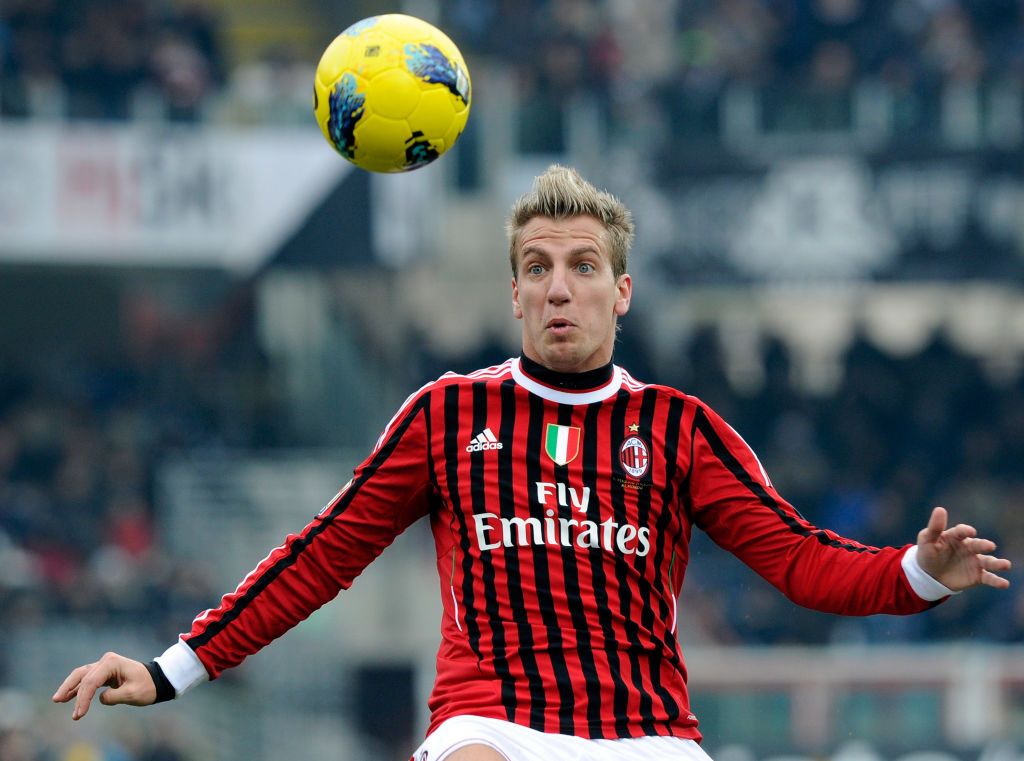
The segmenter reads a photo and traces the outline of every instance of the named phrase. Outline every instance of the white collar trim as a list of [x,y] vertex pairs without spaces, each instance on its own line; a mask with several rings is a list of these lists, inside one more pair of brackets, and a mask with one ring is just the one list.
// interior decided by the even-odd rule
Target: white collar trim
[[520,365],[520,358],[514,358],[511,365],[511,373],[515,381],[530,392],[555,403],[577,405],[590,404],[606,400],[618,392],[622,384],[622,371],[617,365],[613,365],[613,371],[611,379],[603,386],[593,390],[584,392],[571,392],[551,388],[538,382],[525,374]]

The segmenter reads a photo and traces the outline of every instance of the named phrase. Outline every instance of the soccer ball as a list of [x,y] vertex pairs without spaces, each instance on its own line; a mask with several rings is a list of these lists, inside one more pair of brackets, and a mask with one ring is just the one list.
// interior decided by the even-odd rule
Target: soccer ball
[[314,106],[316,119],[325,137],[342,156],[363,169],[378,172],[404,172],[429,164],[453,146],[465,127],[470,110],[471,88],[468,70],[458,48],[443,32],[424,21],[400,13],[369,17],[350,26],[327,47],[317,67],[314,85]]

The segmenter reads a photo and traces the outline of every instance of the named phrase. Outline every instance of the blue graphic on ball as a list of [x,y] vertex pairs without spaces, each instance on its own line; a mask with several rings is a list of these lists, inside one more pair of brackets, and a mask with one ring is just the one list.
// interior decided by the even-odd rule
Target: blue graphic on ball
[[342,32],[343,35],[351,37],[355,37],[378,23],[378,16],[372,16],[356,22]]
[[354,130],[364,111],[365,95],[357,91],[356,79],[352,74],[346,73],[337,82],[331,92],[329,99],[330,116],[328,122],[328,132],[333,143],[339,152],[347,158],[354,158],[355,145]]
[[406,65],[413,75],[430,84],[442,84],[454,95],[460,98],[464,104],[468,104],[469,96],[469,81],[458,65],[454,63],[436,46],[429,44],[407,44],[404,49],[407,56]]
[[414,131],[410,138],[406,140],[405,161],[405,172],[410,170],[429,164],[441,155],[421,131]]

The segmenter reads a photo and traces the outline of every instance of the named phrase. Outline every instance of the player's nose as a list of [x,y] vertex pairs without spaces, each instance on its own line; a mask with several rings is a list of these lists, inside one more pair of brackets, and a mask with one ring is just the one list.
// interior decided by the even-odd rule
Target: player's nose
[[567,277],[567,271],[561,267],[555,267],[552,272],[547,295],[549,302],[557,304],[563,303],[570,300],[572,296]]

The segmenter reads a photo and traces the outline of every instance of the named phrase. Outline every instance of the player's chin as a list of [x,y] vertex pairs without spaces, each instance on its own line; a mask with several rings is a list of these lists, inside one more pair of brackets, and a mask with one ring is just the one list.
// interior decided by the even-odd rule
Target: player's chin
[[547,344],[544,353],[545,365],[558,372],[576,372],[584,360],[584,353],[577,345],[570,341],[564,340]]

